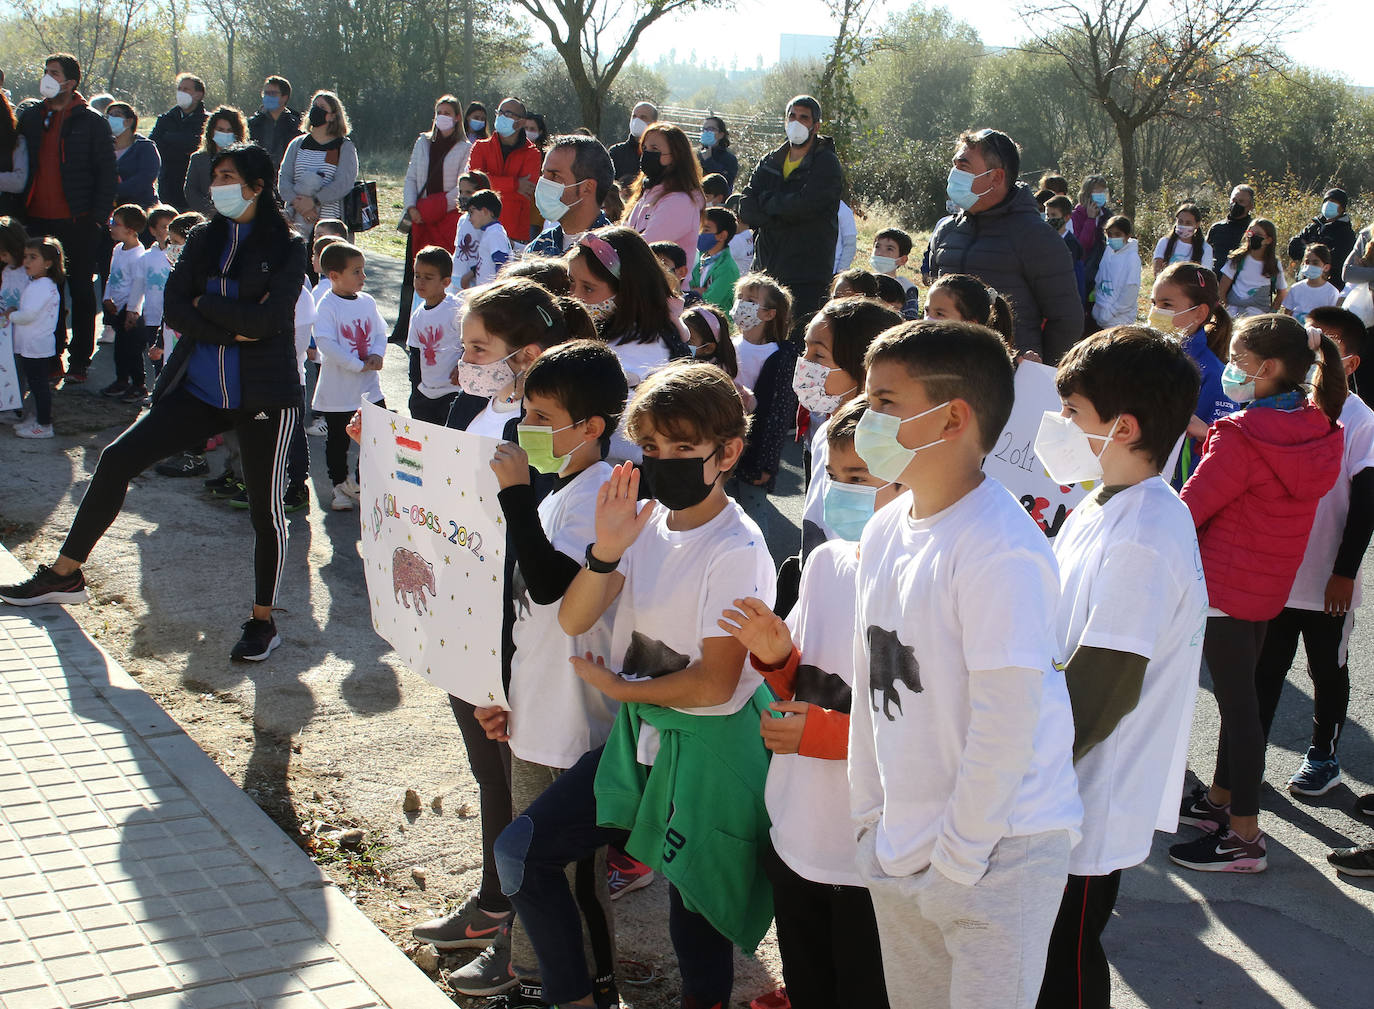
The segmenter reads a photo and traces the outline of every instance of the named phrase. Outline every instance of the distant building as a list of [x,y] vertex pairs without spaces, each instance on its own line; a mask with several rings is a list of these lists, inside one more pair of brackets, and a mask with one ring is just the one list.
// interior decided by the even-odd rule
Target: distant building
[[834,43],[834,36],[818,35],[780,34],[779,64],[785,64],[794,62],[803,63],[815,61],[823,61],[827,58]]

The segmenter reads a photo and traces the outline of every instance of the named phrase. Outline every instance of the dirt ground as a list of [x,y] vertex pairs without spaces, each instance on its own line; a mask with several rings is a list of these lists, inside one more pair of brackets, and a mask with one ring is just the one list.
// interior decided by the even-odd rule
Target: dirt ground
[[[277,823],[316,857],[343,891],[402,948],[412,953],[411,924],[444,912],[477,886],[481,859],[476,790],[445,695],[408,670],[370,627],[363,574],[357,558],[358,514],[321,511],[317,497],[328,490],[323,474],[323,440],[311,438],[315,501],[309,513],[292,516],[288,563],[277,618],[285,643],[263,664],[233,664],[227,659],[251,600],[251,531],[246,513],[209,498],[198,479],[165,478],[149,472],[133,481],[123,511],[85,566],[92,601],[70,608],[74,617]],[[135,408],[102,400],[95,391],[111,379],[110,347],[96,357],[89,384],[55,394],[55,440],[22,442],[0,427],[0,541],[29,567],[54,559],[101,451],[137,413]],[[676,1006],[679,982],[666,928],[667,886],[661,880],[616,902],[619,948],[627,982],[643,969],[658,980],[620,986],[624,1004],[635,1009]],[[736,1002],[742,1006],[781,983],[775,943],[771,932],[755,959],[737,956]],[[393,346],[383,376],[388,400],[403,405],[407,391],[404,356]],[[363,850],[352,854],[319,837],[333,827],[363,829]],[[464,953],[444,959],[434,980],[449,992],[442,975],[467,961]],[[419,814],[402,813],[406,788],[423,797]],[[211,454],[212,474],[219,472],[222,450]],[[412,879],[412,867],[425,869],[423,885]],[[454,996],[460,1006],[484,1002]]]

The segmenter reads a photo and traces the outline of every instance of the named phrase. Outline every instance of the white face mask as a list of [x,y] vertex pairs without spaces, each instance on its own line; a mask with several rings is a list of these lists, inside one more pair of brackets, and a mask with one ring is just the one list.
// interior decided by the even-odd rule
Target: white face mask
[[792,385],[800,403],[808,411],[820,413],[833,413],[838,407],[844,395],[856,390],[858,386],[852,386],[844,393],[837,395],[830,395],[825,392],[825,385],[831,373],[843,370],[838,368],[828,368],[818,363],[799,358],[795,364]]
[[39,91],[41,96],[45,99],[50,99],[55,97],[61,92],[61,85],[50,75],[46,73],[40,78],[39,85]]
[[810,131],[805,125],[794,120],[787,123],[785,128],[785,132],[788,142],[794,146],[800,146],[805,144],[810,136]]
[[175,96],[176,103],[182,109],[189,109],[194,103],[194,96],[190,93],[178,90]]
[[[1088,435],[1071,419],[1053,411],[1045,411],[1035,441],[1035,453],[1050,478],[1063,487],[1086,481],[1099,481],[1104,477],[1101,460],[1120,422],[1119,416],[1106,435]],[[1102,448],[1094,453],[1090,441],[1103,441]]]
[[736,302],[732,309],[731,316],[737,327],[742,332],[755,328],[760,323],[758,303],[741,300]]
[[632,116],[629,122],[629,134],[637,140],[643,135],[649,124],[642,119]]
[[444,114],[436,114],[434,118],[434,124],[436,129],[442,133],[446,133],[453,129],[455,122],[454,117]]
[[565,215],[568,210],[583,200],[579,199],[572,204],[565,204],[562,200],[562,195],[567,187],[546,178],[540,178],[535,187],[534,199],[537,210],[546,221],[557,222]]
[[880,274],[889,274],[894,273],[897,268],[897,261],[895,257],[875,255],[871,255],[871,264],[874,272]]
[[879,413],[870,408],[860,419],[855,431],[854,446],[873,476],[890,483],[899,480],[910,463],[919,452],[944,443],[942,437],[913,448],[904,447],[898,440],[898,432],[902,425],[939,411],[949,405],[948,401],[906,418]]

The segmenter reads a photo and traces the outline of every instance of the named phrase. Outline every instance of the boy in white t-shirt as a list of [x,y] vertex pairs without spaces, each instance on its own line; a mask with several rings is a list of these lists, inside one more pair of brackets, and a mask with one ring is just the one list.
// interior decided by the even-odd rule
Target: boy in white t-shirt
[[768,828],[761,796],[768,764],[758,727],[767,710],[758,673],[744,668],[747,651],[717,623],[721,612],[746,596],[773,603],[775,572],[760,531],[724,492],[724,481],[743,453],[746,422],[740,398],[726,372],[708,363],[683,363],[661,368],[642,382],[627,410],[624,428],[644,450],[643,477],[654,500],[639,501],[641,472],[628,462],[617,466],[597,497],[594,540],[560,604],[559,623],[568,635],[586,634],[616,604],[610,649],[603,656],[572,658],[575,674],[622,706],[605,746],[585,755],[502,833],[495,846],[503,887],[529,931],[541,968],[545,1003],[590,1008],[598,1003],[582,957],[564,867],[614,842],[669,878],[669,934],[679,957],[683,1005],[730,1005],[734,944],[750,953],[764,935],[772,916],[770,889],[758,865]]
[[159,331],[162,326],[165,287],[171,271],[171,262],[166,251],[169,244],[171,222],[178,216],[176,210],[169,206],[159,205],[148,212],[147,227],[153,241],[139,261],[139,275],[135,285],[136,307],[142,317],[141,350],[147,351],[153,363],[154,377],[160,376],[162,366],[161,355],[154,359],[150,352],[160,344]]
[[447,290],[453,270],[453,259],[446,249],[428,245],[416,254],[413,267],[414,289],[419,303],[411,312],[407,341],[410,354],[410,375],[412,390],[408,403],[412,418],[443,426],[446,422],[452,403],[461,391],[453,376],[463,351],[461,332],[461,305]]
[[980,468],[1012,412],[1013,372],[1010,352],[999,336],[982,326],[943,320],[909,322],[880,336],[866,354],[868,410],[856,428],[855,447],[873,475],[912,488],[869,520],[861,541],[857,577],[856,680],[870,688],[852,710],[850,741],[851,814],[858,827],[858,868],[873,897],[890,1000],[905,1007],[1030,1009],[1040,988],[1048,942],[1082,815],[1071,759],[1072,717],[1052,627],[1059,589],[1055,560],[1043,534],[1013,495]]
[[[1354,612],[1361,603],[1361,565],[1374,529],[1374,411],[1352,391],[1345,400],[1340,419],[1344,432],[1341,476],[1319,502],[1304,556],[1284,610],[1268,623],[1256,671],[1260,716],[1267,740],[1288,671],[1302,637],[1314,693],[1311,742],[1300,767],[1287,783],[1292,793],[1312,797],[1324,795],[1342,781],[1337,749],[1346,718],[1350,692],[1347,652]],[[1323,331],[1339,348],[1348,377],[1361,363],[1366,331],[1360,319],[1345,309],[1321,306],[1308,313],[1308,325]]]
[[911,236],[901,229],[889,228],[876,233],[870,259],[873,271],[880,275],[891,276],[901,284],[906,296],[901,312],[904,319],[913,320],[921,318],[921,311],[919,290],[914,280],[899,275],[898,271],[908,263],[913,244]]
[[856,846],[849,820],[833,812],[847,808],[849,791],[846,765],[853,684],[858,543],[866,519],[906,489],[871,475],[854,449],[854,432],[867,407],[865,399],[854,399],[828,420],[826,433],[830,466],[850,479],[830,483],[825,495],[839,524],[835,538],[814,549],[801,577],[799,599],[785,622],[758,598],[741,600],[723,614],[722,625],[750,650],[752,663],[780,699],[769,707],[781,717],[765,718],[760,730],[771,753],[766,795],[773,845],[766,864],[773,886],[777,933],[787,997],[796,1007],[853,1005],[883,1009],[888,1005],[878,933],[871,898],[855,866]]
[[1332,267],[1330,248],[1323,244],[1313,243],[1306,247],[1302,266],[1299,272],[1299,277],[1289,289],[1281,310],[1285,314],[1292,316],[1301,323],[1307,324],[1309,315],[1312,310],[1336,305],[1341,295],[1340,290],[1328,280]]
[[465,216],[478,238],[476,262],[465,275],[459,278],[460,286],[465,289],[490,283],[495,280],[502,266],[512,258],[512,248],[510,240],[500,221],[502,202],[500,196],[491,189],[477,191],[469,202]]
[[331,508],[337,511],[352,510],[359,491],[356,466],[352,478],[348,471],[348,423],[363,400],[381,406],[385,405],[379,381],[388,334],[374,299],[361,291],[365,282],[363,251],[342,241],[324,247],[320,257],[321,269],[330,281],[331,291],[318,302],[314,331],[315,344],[323,359],[312,405],[316,413],[324,415],[328,431],[325,448],[327,472],[334,489]]
[[1111,976],[1100,936],[1111,917],[1123,870],[1148,858],[1155,830],[1176,831],[1200,666],[1207,597],[1191,513],[1160,474],[1190,420],[1199,387],[1198,372],[1177,341],[1145,328],[1125,326],[1099,332],[1073,347],[1059,365],[1057,380],[1063,411],[1045,414],[1036,443],[1036,455],[1054,480],[1066,485],[1092,480],[1095,489],[1070,515],[1053,542],[1059,569],[1060,601],[1055,621],[1074,720],[1074,758],[1083,810],[1082,838],[1070,855],[1068,880],[1053,931],[1038,1005],[1044,1009],[1109,1009]]
[[462,281],[470,273],[474,273],[478,264],[479,247],[482,236],[480,231],[476,228],[467,212],[471,199],[476,192],[490,188],[489,178],[483,172],[465,172],[458,178],[458,209],[462,212],[456,233],[451,281],[448,290],[450,294],[461,296],[465,286]]
[[102,396],[142,400],[147,394],[143,375],[143,333],[135,303],[137,283],[141,274],[140,262],[145,252],[138,238],[147,224],[147,213],[136,204],[126,204],[115,209],[111,215],[109,229],[114,245],[104,292],[103,309],[104,325],[114,331],[115,381],[100,391]]
[[[494,707],[475,710],[488,735],[510,741],[513,809],[523,811],[586,753],[603,745],[610,732],[619,705],[575,675],[567,660],[570,655],[609,655],[614,606],[585,633],[569,636],[558,623],[558,605],[580,568],[588,546],[595,540],[596,501],[612,470],[603,459],[623,410],[628,389],[617,356],[602,343],[583,340],[558,345],[540,356],[526,373],[523,423],[518,427],[519,446],[502,442],[491,462],[501,488],[499,497],[517,569],[511,583],[515,616],[508,711]],[[568,869],[577,896],[596,989],[603,994],[613,991],[613,946],[605,846]],[[542,1005],[537,958],[518,918],[511,926],[511,965],[520,985],[520,996],[531,1005]],[[531,469],[555,484],[541,501],[531,479]],[[594,899],[581,888],[593,883]]]

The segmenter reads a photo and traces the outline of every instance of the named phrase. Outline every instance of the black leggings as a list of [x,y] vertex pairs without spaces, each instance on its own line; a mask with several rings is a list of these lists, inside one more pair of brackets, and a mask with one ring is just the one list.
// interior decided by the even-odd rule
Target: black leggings
[[1044,978],[1037,1003],[1037,1009],[1108,1009],[1110,1002],[1110,971],[1101,936],[1111,917],[1120,886],[1121,869],[1103,876],[1083,876],[1069,875],[1060,908],[1050,937]]
[[1264,737],[1268,739],[1287,674],[1294,660],[1300,634],[1304,645],[1313,691],[1314,708],[1311,746],[1328,758],[1335,756],[1337,743],[1346,718],[1350,695],[1350,680],[1347,662],[1348,624],[1354,617],[1350,614],[1334,616],[1319,611],[1285,608],[1280,615],[1269,622],[1256,671],[1259,710]]
[[494,849],[496,838],[513,820],[513,805],[511,789],[511,757],[508,744],[489,739],[476,718],[475,706],[449,694],[450,703],[462,735],[472,773],[478,785],[483,860],[481,881],[478,893],[478,904],[485,912],[504,913],[511,909],[511,901],[502,891]]
[[52,424],[52,392],[49,382],[49,375],[52,365],[52,358],[38,358],[16,357],[32,395],[37,423],[45,426]]
[[1220,711],[1220,727],[1213,784],[1231,791],[1231,814],[1238,816],[1257,816],[1259,811],[1259,791],[1264,772],[1265,736],[1261,722],[1256,683],[1256,669],[1265,638],[1267,622],[1246,621],[1226,616],[1207,618],[1203,651],[1213,682],[1213,689]]
[[103,451],[60,553],[82,564],[121,510],[130,480],[160,460],[183,451],[203,452],[206,438],[233,428],[240,441],[242,474],[248,497],[254,533],[255,605],[270,606],[274,604],[286,558],[288,527],[283,505],[288,447],[300,409],[295,407],[257,411],[249,409],[225,410],[201,401],[181,386],[161,397]]
[[[325,418],[327,429],[325,449],[327,475],[332,485],[337,485],[345,482],[349,474],[348,461],[349,447],[352,442],[347,433],[347,426],[355,411],[319,411],[318,416]],[[359,480],[358,465],[356,462],[353,471],[355,480]],[[385,408],[385,399],[378,401],[375,405]]]

